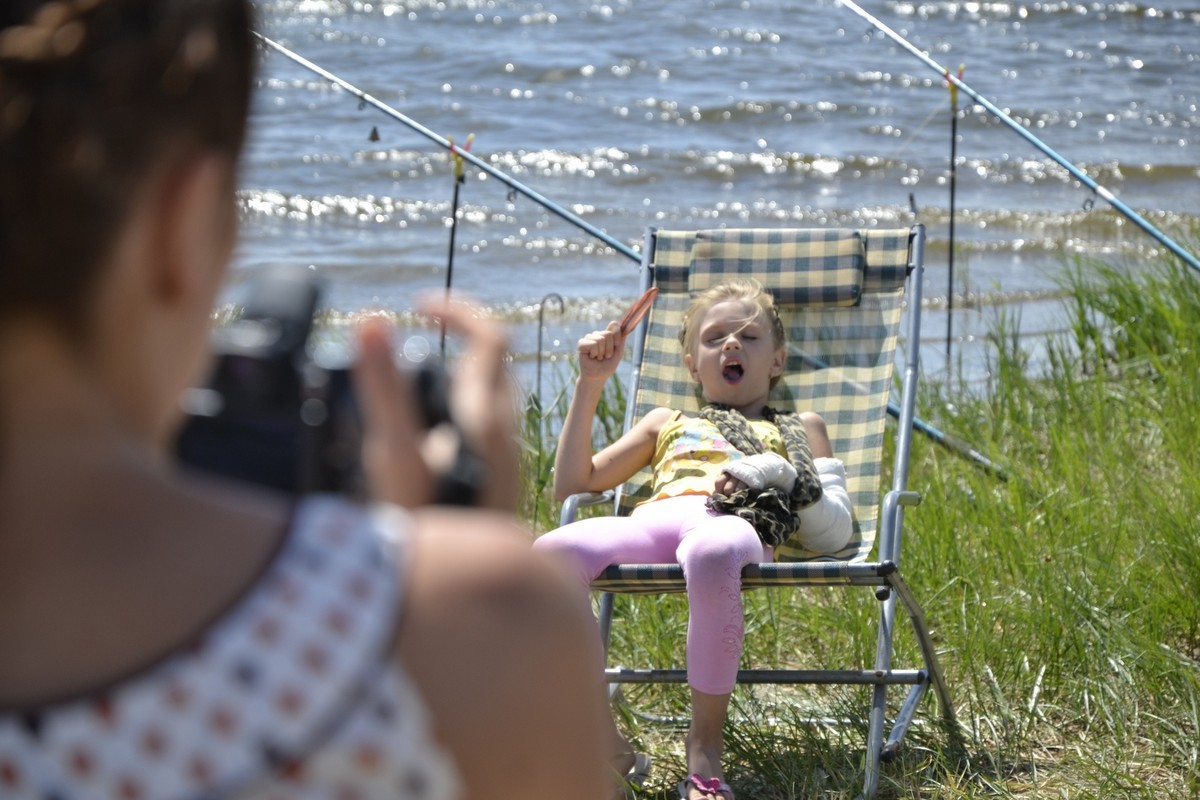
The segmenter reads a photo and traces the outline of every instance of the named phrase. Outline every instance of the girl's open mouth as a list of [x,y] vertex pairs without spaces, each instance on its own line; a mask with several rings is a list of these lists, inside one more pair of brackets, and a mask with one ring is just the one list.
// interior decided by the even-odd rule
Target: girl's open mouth
[[744,370],[741,364],[733,363],[725,366],[722,371],[723,378],[729,383],[738,383],[744,377]]

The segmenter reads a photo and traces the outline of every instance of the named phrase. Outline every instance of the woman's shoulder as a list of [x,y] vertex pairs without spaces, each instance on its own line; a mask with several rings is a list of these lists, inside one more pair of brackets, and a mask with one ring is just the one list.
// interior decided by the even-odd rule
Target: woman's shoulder
[[[529,742],[578,773],[587,774],[589,753],[602,749],[589,732],[602,709],[591,695],[594,666],[597,662],[587,601],[551,556],[533,550],[531,534],[509,513],[447,507],[402,508],[384,503],[364,508],[337,498],[305,499],[296,510],[292,544],[315,551],[306,561],[339,560],[342,552],[377,553],[375,563],[395,576],[389,580],[365,582],[351,575],[335,584],[374,590],[372,596],[359,598],[388,630],[386,652],[394,677],[412,688],[414,698],[438,733],[438,743],[455,763],[467,797],[487,794],[487,781],[517,759]],[[530,796],[550,796],[570,780],[540,768],[526,777],[539,786]],[[602,774],[587,779],[600,786]],[[521,737],[511,737],[511,729],[524,731]],[[370,567],[360,562],[359,573]]]
[[[553,556],[531,548],[531,535],[508,515],[446,508],[425,508],[411,512],[413,547],[409,586],[395,648],[396,658],[415,682],[451,753],[457,757],[468,796],[525,797],[556,796],[567,786],[583,786],[584,795],[606,785],[601,736],[604,705],[596,672],[600,657],[587,598]],[[500,791],[493,778],[531,751],[543,754],[538,767],[524,774],[522,785]]]
[[[412,564],[410,590],[413,596],[410,605],[428,600],[430,610],[439,614],[486,599],[502,596],[518,605],[527,602],[537,604],[561,597],[561,577],[556,566],[531,548],[532,535],[508,514],[470,509],[429,507],[404,513],[408,519]],[[504,605],[490,609],[498,614],[505,612]]]
[[544,622],[562,611],[564,596],[572,606],[575,594],[564,582],[559,566],[531,548],[532,535],[508,513],[446,507],[425,507],[410,510],[386,503],[365,507],[333,498],[312,498],[297,507],[292,532],[295,547],[309,550],[309,561],[346,559],[355,551],[389,567],[397,603],[402,607],[398,632],[400,641],[419,635],[426,625],[444,633],[489,619],[483,630],[500,631],[507,625],[541,617]]

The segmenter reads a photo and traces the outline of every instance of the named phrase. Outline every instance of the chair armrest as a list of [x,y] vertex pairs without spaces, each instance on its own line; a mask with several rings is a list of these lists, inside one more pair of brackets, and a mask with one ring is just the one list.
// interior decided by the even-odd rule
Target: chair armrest
[[900,513],[902,508],[917,505],[922,501],[922,495],[914,490],[902,491],[893,489],[886,494],[882,502],[880,518],[880,530],[878,538],[879,560],[897,562],[900,548]]
[[560,514],[560,525],[565,525],[575,521],[578,509],[582,507],[591,506],[613,501],[615,494],[613,490],[596,493],[591,492],[572,494],[564,500]]

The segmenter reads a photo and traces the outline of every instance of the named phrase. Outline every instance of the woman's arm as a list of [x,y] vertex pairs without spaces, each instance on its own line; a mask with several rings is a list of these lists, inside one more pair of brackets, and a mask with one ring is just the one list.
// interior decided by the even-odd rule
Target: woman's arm
[[415,511],[415,547],[406,577],[406,597],[396,653],[428,706],[436,736],[456,762],[464,787],[463,800],[521,800],[570,797],[582,800],[609,800],[612,781],[605,693],[597,671],[602,659],[586,596],[547,559],[529,547],[527,537],[505,516],[438,508]]

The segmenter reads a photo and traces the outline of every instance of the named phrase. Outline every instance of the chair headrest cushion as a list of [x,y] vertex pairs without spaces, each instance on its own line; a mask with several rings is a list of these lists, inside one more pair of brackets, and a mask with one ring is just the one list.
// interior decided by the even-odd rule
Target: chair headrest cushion
[[852,306],[857,304],[863,289],[865,261],[864,243],[858,231],[850,229],[722,229],[696,232],[688,288],[694,294],[739,274],[757,279],[784,305],[828,306]]

